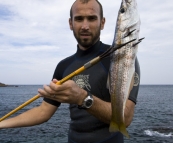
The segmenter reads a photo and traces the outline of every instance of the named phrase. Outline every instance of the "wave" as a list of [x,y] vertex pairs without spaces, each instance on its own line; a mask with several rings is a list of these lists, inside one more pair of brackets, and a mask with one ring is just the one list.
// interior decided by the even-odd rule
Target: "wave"
[[167,133],[161,133],[157,131],[147,130],[146,130],[143,132],[147,135],[151,136],[164,137],[173,137],[173,133],[172,132],[165,134]]

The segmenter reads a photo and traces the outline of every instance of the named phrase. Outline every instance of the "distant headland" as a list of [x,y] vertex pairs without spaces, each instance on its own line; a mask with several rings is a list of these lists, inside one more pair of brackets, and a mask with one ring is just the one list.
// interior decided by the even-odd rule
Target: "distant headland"
[[16,85],[7,85],[3,83],[0,82],[0,87],[19,87]]

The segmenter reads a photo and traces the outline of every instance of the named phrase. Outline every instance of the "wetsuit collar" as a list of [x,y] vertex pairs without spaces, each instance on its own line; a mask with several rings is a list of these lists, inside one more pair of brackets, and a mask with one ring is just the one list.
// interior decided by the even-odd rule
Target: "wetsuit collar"
[[78,47],[80,46],[77,46],[77,51],[75,55],[77,59],[83,59],[91,57],[95,57],[98,52],[100,48],[101,43],[99,39],[95,44],[88,49],[86,50],[82,50]]

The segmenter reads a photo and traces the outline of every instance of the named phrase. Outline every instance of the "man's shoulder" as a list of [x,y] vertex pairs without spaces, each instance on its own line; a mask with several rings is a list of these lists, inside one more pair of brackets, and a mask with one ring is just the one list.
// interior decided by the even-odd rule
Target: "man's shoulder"
[[67,64],[72,62],[75,58],[75,54],[72,55],[67,57],[61,60],[58,65]]
[[103,46],[103,49],[107,49],[110,48],[111,45],[104,43],[101,41],[100,41]]
[[70,56],[65,58],[58,63],[54,72],[53,78],[55,78],[59,80],[63,78],[63,76],[62,76],[65,70],[68,66],[69,65],[74,61],[75,57],[76,56],[72,55]]
[[100,48],[99,52],[97,56],[101,55],[103,53],[108,49],[110,48],[110,45],[106,44],[101,41],[100,42]]

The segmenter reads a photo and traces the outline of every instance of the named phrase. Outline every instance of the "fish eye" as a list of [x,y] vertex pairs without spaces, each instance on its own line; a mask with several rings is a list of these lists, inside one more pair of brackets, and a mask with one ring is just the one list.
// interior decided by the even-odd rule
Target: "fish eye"
[[125,11],[124,7],[123,9],[122,7],[120,10],[121,13],[124,13]]

